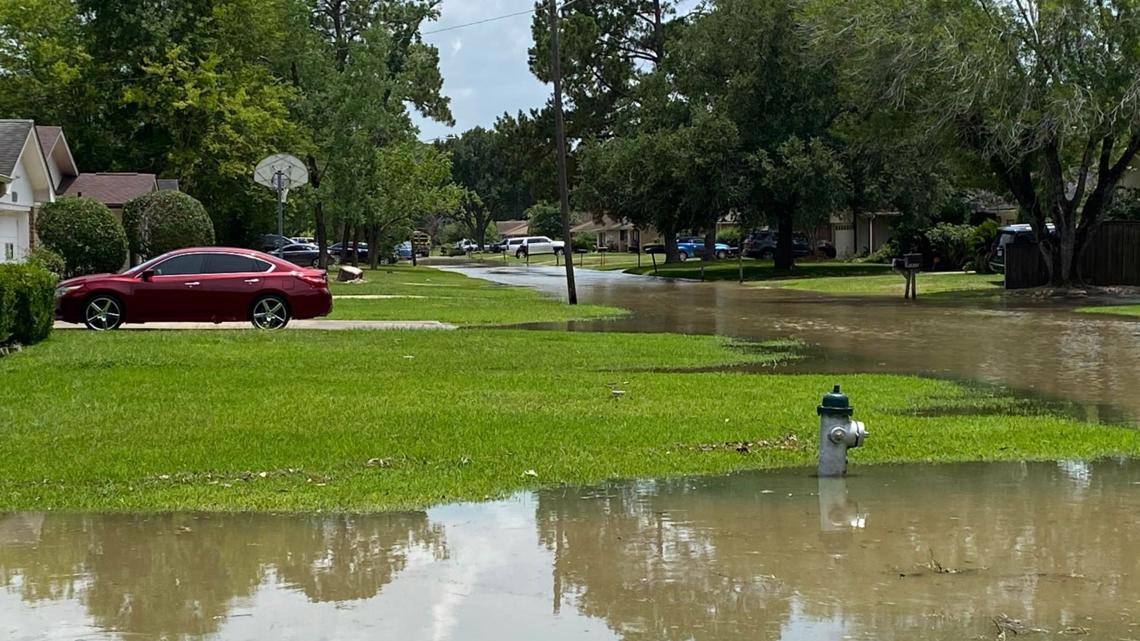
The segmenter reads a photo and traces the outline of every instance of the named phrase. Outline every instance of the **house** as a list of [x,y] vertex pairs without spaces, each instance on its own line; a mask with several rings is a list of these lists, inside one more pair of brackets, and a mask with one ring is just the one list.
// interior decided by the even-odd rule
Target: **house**
[[0,262],[14,262],[22,260],[34,247],[36,215],[42,205],[55,201],[57,182],[67,178],[67,173],[75,174],[74,164],[69,151],[46,154],[42,142],[62,139],[62,132],[57,128],[45,127],[42,135],[32,120],[0,120],[0,224]]
[[495,222],[497,235],[501,238],[507,238],[525,236],[529,234],[529,222],[526,220],[506,220]]
[[644,244],[660,241],[660,235],[653,227],[638,228],[628,221],[616,219],[604,214],[600,219],[588,221],[571,229],[572,234],[594,234],[596,247],[604,247],[611,251],[635,251]]
[[121,222],[123,206],[133,198],[159,189],[155,174],[127,172],[98,172],[96,173],[82,173],[64,184],[61,196],[70,196],[92,198],[107,205]]
[[894,219],[902,216],[901,212],[893,211],[880,211],[876,212],[862,212],[855,216],[850,212],[835,212],[830,216],[831,241],[836,250],[836,258],[843,259],[874,253],[892,238]]

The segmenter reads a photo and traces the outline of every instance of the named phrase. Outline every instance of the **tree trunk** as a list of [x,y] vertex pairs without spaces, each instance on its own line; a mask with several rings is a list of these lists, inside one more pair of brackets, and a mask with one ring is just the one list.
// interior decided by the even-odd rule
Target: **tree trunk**
[[705,250],[702,256],[702,261],[711,261],[717,259],[715,246],[716,244],[716,227],[715,224],[708,230],[707,229],[704,239],[704,244]]
[[374,270],[377,269],[379,262],[379,230],[376,225],[370,225],[368,229],[369,261],[370,268]]
[[323,204],[319,199],[314,206],[315,233],[319,251],[319,267],[327,270],[329,263],[328,244],[327,231],[324,218],[323,208]]
[[355,268],[359,266],[360,229],[360,225],[354,225],[353,230],[352,253],[352,264]]
[[793,246],[794,224],[792,210],[786,209],[779,214],[778,221],[778,233],[777,246],[775,256],[775,269],[780,270],[790,270],[794,265]]
[[350,227],[347,222],[343,222],[340,229],[341,243],[340,261],[342,264],[347,263],[349,247]]
[[676,263],[680,262],[680,256],[678,248],[677,234],[675,230],[670,229],[661,231],[664,244],[666,259],[665,263]]

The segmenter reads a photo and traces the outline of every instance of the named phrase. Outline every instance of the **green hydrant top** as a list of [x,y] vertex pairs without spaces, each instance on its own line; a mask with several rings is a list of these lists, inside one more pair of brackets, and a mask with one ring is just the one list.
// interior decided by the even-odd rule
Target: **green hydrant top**
[[839,385],[835,385],[833,391],[823,396],[821,404],[817,409],[817,414],[821,415],[825,414],[835,416],[850,416],[854,413],[854,408],[850,406],[849,400],[847,396],[841,392]]

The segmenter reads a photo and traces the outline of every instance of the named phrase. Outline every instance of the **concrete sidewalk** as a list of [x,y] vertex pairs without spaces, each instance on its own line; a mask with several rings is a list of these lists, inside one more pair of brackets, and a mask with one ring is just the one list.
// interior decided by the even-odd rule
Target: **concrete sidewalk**
[[[458,329],[456,325],[434,321],[380,321],[358,320],[314,320],[294,320],[287,326],[287,330],[324,330],[333,331],[356,330],[451,330]],[[125,324],[119,329],[128,330],[254,330],[251,324],[246,322],[208,323],[197,322],[183,323],[160,322],[141,324]],[[53,328],[57,330],[67,330],[86,329],[83,325],[56,321]]]

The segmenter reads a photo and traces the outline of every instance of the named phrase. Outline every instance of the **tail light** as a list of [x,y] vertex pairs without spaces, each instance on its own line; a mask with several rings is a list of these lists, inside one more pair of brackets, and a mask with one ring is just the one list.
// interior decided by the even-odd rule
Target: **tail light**
[[305,282],[314,287],[322,288],[327,286],[328,283],[327,272],[323,271],[306,271],[299,274],[300,279]]

